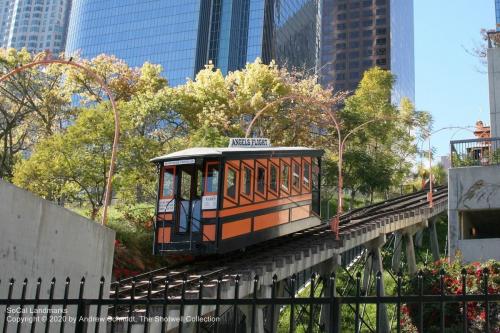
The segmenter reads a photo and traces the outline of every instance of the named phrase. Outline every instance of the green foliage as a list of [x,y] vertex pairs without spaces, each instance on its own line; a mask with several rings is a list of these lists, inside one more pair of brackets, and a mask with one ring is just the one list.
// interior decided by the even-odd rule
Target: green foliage
[[[60,89],[63,81],[63,72],[58,66],[48,66],[43,72],[33,67],[9,78],[0,85],[0,177],[10,180],[12,179],[14,166],[33,145],[34,143],[51,135],[57,131],[65,119],[71,118],[71,113],[66,106],[70,101],[70,96]],[[14,49],[0,49],[0,71],[3,75],[26,63],[32,61],[34,57],[25,49],[18,51]]]
[[[56,134],[42,141],[37,145],[30,158],[17,164],[14,173],[14,184],[35,192],[49,199],[61,201],[65,198],[76,200],[87,200],[91,207],[91,218],[95,219],[99,209],[102,205],[104,197],[106,175],[109,164],[111,145],[114,131],[112,113],[99,108],[82,109],[74,125],[69,126],[65,132]],[[53,179],[55,184],[50,184]]]
[[[401,99],[399,107],[391,104],[391,92],[395,80],[393,75],[388,71],[375,67],[365,72],[357,90],[345,102],[345,107],[337,113],[342,125],[342,137],[347,137],[343,157],[343,165],[344,187],[350,191],[353,201],[357,193],[368,194],[372,197],[375,191],[385,192],[392,186],[399,186],[411,173],[412,159],[417,155],[416,139],[422,135],[423,130],[431,121],[429,113],[417,112],[411,102],[406,98]],[[329,183],[335,182],[337,177],[336,165],[338,160],[335,144],[330,147],[332,154],[330,161],[326,161],[326,176]]]
[[[427,294],[440,295],[441,272],[443,272],[443,282],[445,293],[458,296],[462,295],[462,268],[466,271],[466,287],[467,294],[484,294],[485,287],[483,273],[486,268],[489,273],[488,293],[493,294],[500,294],[500,262],[492,260],[483,263],[475,262],[465,265],[459,261],[449,262],[444,259],[423,267],[422,266],[424,289]],[[469,332],[484,332],[486,315],[490,317],[490,327],[500,327],[498,307],[493,304],[490,308],[489,315],[485,313],[485,308],[481,302],[468,302],[466,309],[462,307],[461,303],[448,303],[445,307],[445,322],[446,332],[461,332],[462,318],[465,310],[468,317]],[[424,307],[424,332],[439,332],[440,308],[438,304],[429,304]],[[407,315],[403,323],[406,331],[415,330],[418,317],[418,309],[415,305],[407,304],[403,310]],[[404,279],[404,289],[406,293],[417,294],[417,280],[413,279]]]
[[[429,114],[416,111],[409,100],[402,100],[399,108],[390,103],[390,95],[395,79],[391,73],[377,68],[367,71],[357,90],[344,103],[344,95],[334,95],[332,91],[321,87],[316,76],[279,68],[275,63],[265,64],[259,59],[240,70],[224,74],[209,64],[192,79],[177,87],[169,87],[160,66],[147,63],[138,68],[133,68],[114,56],[101,55],[93,59],[74,59],[94,72],[108,85],[117,103],[120,120],[120,142],[113,188],[114,195],[124,212],[110,219],[110,226],[117,229],[121,245],[149,252],[151,232],[142,226],[149,218],[129,212],[128,208],[144,203],[152,204],[156,195],[156,171],[149,159],[158,155],[193,146],[226,146],[230,137],[243,136],[253,118],[259,114],[250,135],[269,137],[275,146],[308,146],[326,149],[325,178],[332,185],[337,181],[338,138],[328,113],[335,108],[343,137],[348,136],[344,158],[345,186],[352,192],[351,203],[356,203],[355,193],[372,194],[384,190],[406,178],[410,168],[409,161],[416,151],[414,141],[420,134],[418,129],[430,124]],[[96,219],[102,206],[114,132],[114,117],[104,90],[94,78],[76,68],[53,65],[42,70],[32,69],[20,74],[0,87],[0,141],[3,147],[0,151],[0,176],[61,205],[81,207],[91,218]],[[0,51],[0,70],[6,72],[43,54],[32,56],[26,50],[18,51],[10,49]],[[134,237],[144,242],[148,248],[134,245]]]

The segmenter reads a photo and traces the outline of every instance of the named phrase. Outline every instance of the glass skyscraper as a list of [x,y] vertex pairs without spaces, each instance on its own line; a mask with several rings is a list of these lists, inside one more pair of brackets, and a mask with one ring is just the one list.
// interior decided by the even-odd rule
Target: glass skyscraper
[[414,23],[413,0],[324,0],[323,5],[321,49],[321,67],[319,71],[322,83],[326,86],[332,86],[337,90],[355,90],[365,70],[375,66],[390,70],[396,77],[396,82],[392,96],[393,102],[398,103],[403,96],[415,101],[414,31]]
[[66,53],[71,54],[78,51],[83,57],[90,58],[102,53],[111,54],[123,59],[131,66],[139,66],[147,61],[160,64],[164,67],[165,74],[171,85],[183,84],[188,77],[192,78],[206,64],[211,61],[225,73],[240,68],[259,57],[268,62],[274,59],[281,65],[315,69],[319,63],[319,49],[320,37],[319,0],[150,0],[146,1],[128,0],[74,0],[69,26]]

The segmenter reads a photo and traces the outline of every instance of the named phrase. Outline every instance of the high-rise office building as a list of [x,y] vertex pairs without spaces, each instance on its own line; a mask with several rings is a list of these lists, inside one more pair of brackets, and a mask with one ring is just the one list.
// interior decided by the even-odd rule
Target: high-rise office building
[[259,57],[265,62],[275,59],[279,64],[315,70],[319,62],[320,19],[319,12],[319,0],[153,0],[147,1],[125,0],[73,0],[73,7],[69,26],[66,50],[68,54],[79,52],[83,57],[90,58],[102,53],[111,54],[123,59],[131,66],[140,66],[146,61],[161,64],[171,85],[181,84],[189,77],[193,78],[197,71],[210,61],[224,72],[238,69]]
[[0,37],[1,47],[7,48],[12,47],[17,49],[26,48],[31,52],[37,52],[49,50],[53,53],[57,53],[64,51],[66,38],[67,29],[71,7],[71,0],[0,0]]
[[320,75],[322,84],[326,86],[332,86],[337,90],[355,90],[365,70],[375,66],[390,70],[397,77],[392,98],[395,103],[399,102],[402,97],[407,97],[414,101],[415,92],[414,41],[413,0],[324,0],[323,4]]

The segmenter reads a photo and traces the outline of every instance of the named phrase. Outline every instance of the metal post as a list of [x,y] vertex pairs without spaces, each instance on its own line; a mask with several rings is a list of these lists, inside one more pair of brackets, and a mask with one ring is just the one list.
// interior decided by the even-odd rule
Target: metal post
[[[381,297],[385,296],[385,292],[383,274],[383,263],[382,259],[381,250],[378,246],[374,251],[374,259],[373,257],[375,271],[380,274],[381,277],[379,281],[379,286],[378,290]],[[378,319],[380,320],[380,328],[379,333],[389,333],[390,331],[389,318],[388,320],[387,308],[386,304],[380,304],[380,310]]]
[[77,320],[75,330],[76,333],[82,333],[86,332],[86,328],[84,317],[85,319],[86,313],[85,304],[83,300],[84,291],[85,283],[85,277],[82,277],[81,282],[80,280],[79,298],[79,302],[78,304],[76,320]]
[[431,142],[431,137],[429,134],[429,140],[428,138],[429,144],[429,190],[428,195],[429,207],[432,208],[433,206],[433,195],[432,176],[432,161]]

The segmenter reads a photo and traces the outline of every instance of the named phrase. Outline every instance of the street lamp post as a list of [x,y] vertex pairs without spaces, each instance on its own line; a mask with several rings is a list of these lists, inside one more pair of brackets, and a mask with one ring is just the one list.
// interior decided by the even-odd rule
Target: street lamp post
[[378,118],[372,119],[361,124],[357,126],[350,131],[342,138],[340,124],[334,116],[333,111],[329,110],[328,109],[328,113],[337,130],[337,134],[339,139],[338,153],[339,154],[338,169],[338,206],[337,213],[331,223],[331,229],[336,235],[337,240],[339,236],[339,230],[340,216],[343,212],[343,174],[342,170],[343,164],[343,156],[346,142],[349,137],[356,132],[365,126],[373,122],[390,120],[398,118],[393,116],[389,117]]
[[429,191],[427,194],[427,200],[429,203],[429,207],[432,208],[433,206],[433,193],[432,172],[432,157],[431,140],[431,136],[441,131],[446,130],[456,129],[463,130],[467,130],[471,132],[473,132],[470,128],[466,127],[456,126],[446,126],[448,127],[443,127],[439,129],[432,132],[427,131],[428,149],[429,149],[428,153],[429,165]]
[[81,70],[92,77],[104,90],[109,98],[114,115],[114,135],[112,147],[112,151],[106,187],[105,194],[105,199],[101,224],[105,225],[107,221],[107,217],[108,207],[111,201],[112,189],[112,180],[114,173],[116,163],[120,132],[119,127],[119,115],[116,107],[116,103],[111,92],[111,91],[102,78],[101,78],[94,72],[90,69],[80,64],[70,61],[72,60],[56,59],[50,59],[47,55],[45,59],[39,60],[35,60],[27,64],[17,67],[9,72],[0,77],[0,83],[6,80],[16,74],[30,68],[53,64],[57,64],[71,66]]

